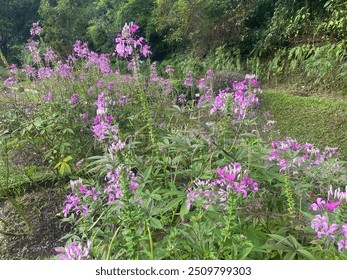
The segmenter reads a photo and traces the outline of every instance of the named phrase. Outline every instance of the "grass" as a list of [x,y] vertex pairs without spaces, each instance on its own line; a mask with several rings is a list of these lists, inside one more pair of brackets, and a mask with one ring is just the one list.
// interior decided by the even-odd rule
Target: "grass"
[[347,101],[316,97],[307,97],[295,96],[282,92],[267,90],[261,95],[261,111],[268,111],[272,114],[273,119],[277,121],[276,128],[280,130],[282,135],[294,137],[300,141],[313,143],[321,148],[327,146],[334,147],[338,147],[340,152],[340,158],[347,161]]

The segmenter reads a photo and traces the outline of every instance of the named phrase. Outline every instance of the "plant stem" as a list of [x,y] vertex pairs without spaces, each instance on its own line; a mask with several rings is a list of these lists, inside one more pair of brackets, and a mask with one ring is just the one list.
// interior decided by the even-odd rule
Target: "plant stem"
[[113,243],[115,239],[118,234],[119,231],[121,227],[118,227],[113,236],[109,245],[107,254],[106,259],[107,260],[109,260],[110,255],[111,251],[111,248]]
[[146,224],[148,235],[150,246],[150,252],[151,260],[154,260],[154,250],[152,236],[151,232],[150,227],[147,222]]

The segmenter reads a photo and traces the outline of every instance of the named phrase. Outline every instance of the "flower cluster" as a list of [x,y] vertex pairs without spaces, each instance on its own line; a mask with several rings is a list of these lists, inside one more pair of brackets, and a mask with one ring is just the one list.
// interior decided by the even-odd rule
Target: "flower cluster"
[[192,88],[194,86],[194,82],[193,73],[192,71],[189,71],[185,74],[188,76],[184,79],[184,83],[183,83],[185,87],[190,88]]
[[314,211],[322,211],[335,212],[335,211],[340,205],[343,201],[347,201],[347,185],[344,192],[340,190],[340,188],[333,190],[332,186],[330,184],[330,186],[327,197],[327,202],[320,197],[317,198],[316,203],[311,204],[311,209]]
[[236,116],[238,121],[245,119],[247,110],[253,107],[259,103],[259,98],[258,100],[257,94],[263,92],[258,88],[252,88],[252,84],[249,83],[249,80],[246,79],[240,82],[233,82],[233,89],[227,88],[224,90],[219,91],[219,95],[214,98],[213,103],[213,107],[210,111],[211,116],[218,111],[226,111],[232,113]]
[[303,144],[299,144],[297,140],[293,138],[286,137],[285,141],[272,141],[272,149],[269,154],[269,161],[275,161],[277,165],[281,167],[280,172],[291,170],[293,171],[293,174],[297,174],[297,169],[303,165],[305,165],[306,169],[309,170],[314,166],[319,165],[326,161],[337,153],[337,148],[326,147],[324,151],[322,152],[311,144],[307,143]]
[[317,202],[310,205],[312,206],[310,206],[313,211],[324,210],[322,211],[326,210],[329,212],[334,212],[339,205],[340,205],[341,201],[337,201],[329,202],[328,203],[320,197],[318,197],[316,201]]
[[[329,226],[327,220],[327,216],[321,215],[316,215],[314,219],[311,222],[311,228],[315,230],[318,238],[320,239],[324,237],[330,237],[333,243],[337,240],[338,251],[347,250],[347,224],[339,224],[333,223]],[[331,185],[328,193],[327,202],[320,197],[318,197],[315,203],[311,204],[311,209],[314,211],[319,211],[322,213],[326,212],[331,213],[331,218],[336,214],[336,210],[340,207],[342,202],[347,200],[347,186],[344,192],[339,189],[333,190]],[[341,221],[338,218],[337,221]]]
[[[160,92],[161,92],[165,95],[171,94],[172,92],[172,87],[171,80],[169,79],[165,79],[159,76],[157,71],[156,70],[156,63],[154,62],[151,64],[150,71],[149,83],[157,86]],[[171,67],[170,69],[173,71],[173,70]]]
[[208,102],[210,102],[212,98],[212,84],[213,74],[214,74],[213,70],[208,70],[206,74],[205,78],[203,78],[198,81],[198,85],[199,91],[201,94],[199,94],[200,96],[198,103],[198,105],[201,105],[203,101]]
[[87,241],[87,245],[83,248],[81,243],[76,241],[75,239],[74,239],[71,244],[66,246],[62,249],[58,248],[55,248],[55,251],[60,254],[59,260],[83,260],[87,258],[92,245],[90,240]]
[[171,65],[167,65],[165,71],[167,74],[171,74],[170,73],[174,72],[174,70]]
[[148,57],[151,52],[149,51],[150,47],[146,44],[144,43],[145,39],[142,37],[135,38],[134,33],[138,30],[139,26],[131,22],[132,23],[126,24],[125,24],[121,33],[115,40],[116,44],[115,50],[115,54],[119,55],[121,58],[125,58],[132,57],[133,55],[137,56],[141,54],[145,57]]
[[[124,196],[124,192],[130,192],[134,197],[137,188],[140,184],[136,182],[137,178],[135,174],[130,170],[125,170],[124,166],[119,166],[110,172],[106,174],[106,180],[107,182],[105,186],[106,187],[105,191],[108,195],[108,203],[112,203],[116,200],[120,200],[119,201],[121,205],[123,203],[120,199]],[[125,177],[127,178],[124,178],[122,172],[125,172],[126,176]],[[126,185],[128,189],[123,189]]]
[[232,163],[227,166],[222,168],[217,168],[217,172],[218,178],[212,182],[198,180],[195,182],[195,186],[188,188],[187,199],[186,203],[189,210],[192,204],[197,202],[201,203],[207,210],[211,205],[215,205],[223,209],[226,207],[226,204],[230,191],[242,194],[243,198],[246,198],[249,192],[258,191],[258,183],[254,181],[254,179],[248,176],[248,171],[246,170],[242,171],[242,166],[238,163]]
[[40,27],[38,22],[34,22],[32,25],[32,28],[30,30],[30,34],[31,36],[40,35],[42,31],[42,27]]
[[79,103],[79,95],[78,93],[74,93],[74,95],[73,93],[69,101],[70,104],[74,105]]
[[[338,249],[340,251],[346,250],[347,252],[347,224],[345,224],[341,226],[337,224],[333,223],[329,226],[326,216],[318,215],[316,215],[314,219],[311,222],[311,228],[314,229],[319,239],[323,238],[323,237],[331,239],[332,243],[337,243]],[[337,238],[336,235],[340,239],[336,242]]]
[[321,238],[324,236],[329,237],[331,238],[334,243],[336,239],[336,238],[334,234],[335,231],[338,230],[339,226],[336,224],[332,224],[329,226],[327,221],[327,217],[319,215],[316,215],[314,219],[311,222],[311,228],[314,229],[317,234],[318,239],[319,238]]
[[[90,68],[93,65],[97,67],[101,73],[105,76],[107,76],[113,73],[110,64],[110,55],[108,54],[99,54],[95,52],[91,51],[89,51],[87,44],[78,40],[77,40],[73,46],[73,51],[75,56],[78,58],[84,59],[86,61],[85,66],[86,69]],[[74,57],[70,57],[71,61],[77,59]]]
[[106,94],[103,92],[98,95],[98,99],[96,103],[97,109],[97,117],[96,115],[93,121],[94,125],[92,126],[92,130],[95,137],[100,141],[104,140],[107,134],[109,134],[113,139],[113,141],[117,143],[120,142],[117,135],[118,135],[118,131],[111,123],[113,119],[113,116],[107,114],[107,109],[108,103]]
[[91,189],[87,189],[84,185],[81,178],[77,180],[71,180],[70,183],[72,191],[66,198],[64,204],[64,210],[63,208],[64,217],[68,217],[73,211],[76,215],[78,215],[82,213],[86,216],[88,215],[89,210],[86,204],[86,202],[92,198],[93,200],[97,200],[100,194],[100,193],[96,191],[94,187]]

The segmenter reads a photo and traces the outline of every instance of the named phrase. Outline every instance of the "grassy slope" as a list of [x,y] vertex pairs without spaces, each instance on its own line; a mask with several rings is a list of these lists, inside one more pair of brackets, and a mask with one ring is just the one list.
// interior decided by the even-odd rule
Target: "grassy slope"
[[268,90],[264,92],[261,98],[261,111],[270,111],[273,117],[277,122],[276,128],[280,130],[283,136],[289,136],[297,138],[300,142],[309,142],[316,145],[321,148],[327,146],[334,147],[338,147],[340,151],[340,158],[347,160],[347,101],[336,100],[313,97],[307,97],[295,96],[285,93]]

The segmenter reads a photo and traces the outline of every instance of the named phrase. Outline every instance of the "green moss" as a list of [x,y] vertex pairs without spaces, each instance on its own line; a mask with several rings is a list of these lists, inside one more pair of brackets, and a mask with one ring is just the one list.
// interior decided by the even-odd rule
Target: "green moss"
[[309,142],[316,145],[321,148],[327,146],[339,148],[341,159],[347,159],[347,101],[336,100],[313,97],[307,97],[295,96],[284,93],[272,91],[265,91],[261,97],[261,111],[270,111],[273,117],[277,122],[277,127],[283,136],[289,136],[297,138],[300,142]]

